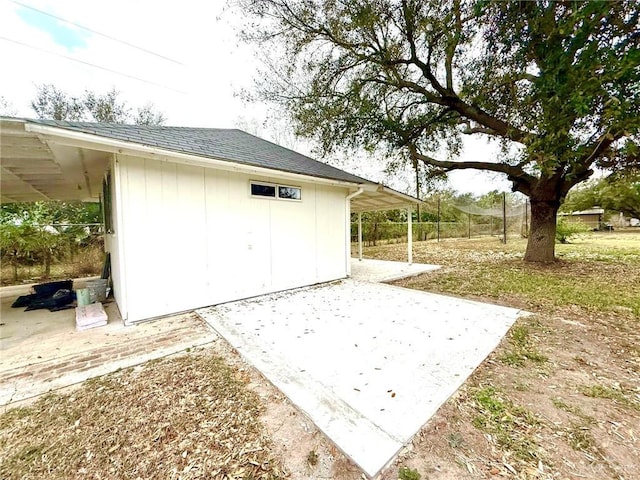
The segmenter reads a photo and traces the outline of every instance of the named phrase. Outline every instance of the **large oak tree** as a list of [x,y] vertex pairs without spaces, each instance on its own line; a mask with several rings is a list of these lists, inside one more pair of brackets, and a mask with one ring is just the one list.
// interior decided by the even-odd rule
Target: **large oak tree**
[[[504,173],[512,183],[513,189],[529,196],[532,211],[531,226],[525,261],[553,261],[557,210],[572,187],[590,177],[594,167],[609,169],[637,168],[640,121],[640,34],[638,30],[640,3],[635,0],[595,1],[361,0],[239,0],[251,23],[244,32],[248,40],[260,43],[269,55],[269,68],[258,87],[261,97],[280,103],[293,118],[299,134],[318,140],[326,152],[338,147],[401,150],[408,158],[425,164],[432,170],[478,169]],[[498,140],[503,148],[500,157],[469,162],[455,159],[463,135],[479,135]],[[437,158],[443,146],[449,147],[446,160]]]

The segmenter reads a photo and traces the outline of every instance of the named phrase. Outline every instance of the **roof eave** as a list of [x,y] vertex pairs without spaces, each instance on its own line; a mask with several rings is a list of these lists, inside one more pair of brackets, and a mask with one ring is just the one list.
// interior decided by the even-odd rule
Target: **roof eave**
[[265,176],[280,176],[301,181],[307,181],[338,186],[350,187],[376,185],[372,183],[368,184],[330,178],[302,174],[279,169],[243,164],[235,161],[219,157],[202,156],[188,153],[179,152],[159,147],[155,147],[142,144],[109,138],[103,136],[70,130],[62,128],[39,124],[26,121],[25,128],[27,132],[45,136],[47,141],[64,145],[90,149],[95,149],[117,154],[128,154],[165,161],[169,159],[176,162],[190,165],[214,167],[222,170],[239,172]]

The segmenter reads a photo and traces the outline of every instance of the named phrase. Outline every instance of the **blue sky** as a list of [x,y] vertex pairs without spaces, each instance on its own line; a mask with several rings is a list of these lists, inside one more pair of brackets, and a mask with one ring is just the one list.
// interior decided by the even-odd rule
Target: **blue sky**
[[77,48],[87,47],[86,40],[90,35],[88,32],[76,29],[60,21],[48,16],[32,10],[20,7],[16,12],[23,22],[40,30],[49,34],[55,43],[66,48],[70,52]]

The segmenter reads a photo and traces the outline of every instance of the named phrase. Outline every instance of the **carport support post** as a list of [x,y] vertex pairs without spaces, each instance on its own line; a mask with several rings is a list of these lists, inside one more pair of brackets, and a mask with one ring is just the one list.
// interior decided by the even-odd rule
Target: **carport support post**
[[408,264],[411,265],[412,263],[412,210],[409,206],[407,209],[407,232],[408,244],[407,248],[408,260]]
[[361,212],[358,212],[358,249],[359,261],[362,261],[363,256],[362,237],[362,216]]

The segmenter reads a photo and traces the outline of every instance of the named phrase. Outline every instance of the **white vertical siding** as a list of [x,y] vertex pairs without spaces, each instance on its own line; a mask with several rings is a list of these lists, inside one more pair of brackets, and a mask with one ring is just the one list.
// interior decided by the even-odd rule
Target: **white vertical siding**
[[118,233],[124,232],[124,252],[117,252],[126,260],[122,269],[126,277],[128,320],[135,321],[289,288],[346,277],[345,257],[345,198],[348,192],[345,188],[322,186],[311,183],[293,183],[302,188],[302,202],[250,197],[249,180],[290,185],[291,181],[279,181],[276,177],[268,178],[128,156],[118,156],[122,227]]
[[[341,195],[335,195],[335,189],[319,185],[316,188],[316,231],[316,261],[318,281],[328,281],[346,276],[349,272],[345,269],[345,262],[350,266],[350,249],[346,249],[345,239],[349,233],[345,230],[347,215],[345,198],[348,192]],[[326,258],[335,258],[337,252],[341,252],[342,257],[327,263]]]

